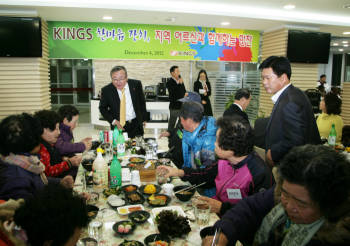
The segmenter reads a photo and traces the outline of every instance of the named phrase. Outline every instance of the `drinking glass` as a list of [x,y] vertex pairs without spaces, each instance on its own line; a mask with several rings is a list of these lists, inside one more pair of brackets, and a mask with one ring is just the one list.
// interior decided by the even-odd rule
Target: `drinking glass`
[[157,169],[157,183],[160,185],[167,183],[167,178],[165,176],[167,172],[167,170],[165,169]]
[[209,224],[210,215],[210,211],[211,209],[210,205],[205,202],[205,201],[197,199],[193,199],[192,203],[194,207],[195,212],[196,222],[200,227],[205,226]]
[[98,241],[100,241],[102,239],[103,229],[103,222],[99,220],[94,220],[90,222],[88,226],[88,231],[89,237],[96,239]]

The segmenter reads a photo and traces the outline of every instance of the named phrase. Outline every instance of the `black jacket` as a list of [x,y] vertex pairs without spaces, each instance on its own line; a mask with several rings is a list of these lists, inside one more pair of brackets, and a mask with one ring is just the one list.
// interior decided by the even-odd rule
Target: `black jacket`
[[237,116],[237,115],[243,118],[248,121],[249,121],[248,116],[245,112],[240,109],[237,105],[233,103],[229,108],[225,110],[223,115],[224,117],[228,117]]
[[[101,98],[99,106],[99,109],[105,120],[106,120],[111,124],[115,118],[118,122],[120,119],[119,110],[120,112],[120,101],[117,89],[116,89],[112,83],[111,83],[102,88],[101,93]],[[133,105],[137,120],[140,124],[147,120],[147,115],[145,99],[142,87],[141,81],[138,80],[128,79],[128,83]]]
[[169,95],[169,99],[170,103],[169,105],[169,109],[179,110],[181,108],[182,104],[182,102],[180,102],[177,100],[183,98],[186,92],[186,91],[185,87],[183,83],[179,84],[177,84],[175,80],[173,78],[169,78],[167,83],[167,87]]

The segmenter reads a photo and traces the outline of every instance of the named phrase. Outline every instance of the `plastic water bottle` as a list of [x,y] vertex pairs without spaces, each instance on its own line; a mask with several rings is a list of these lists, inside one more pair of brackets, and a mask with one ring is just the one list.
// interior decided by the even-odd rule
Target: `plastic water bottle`
[[328,145],[332,147],[335,147],[336,143],[336,138],[337,134],[335,128],[335,124],[332,124],[332,127],[328,137]]
[[117,140],[117,151],[118,157],[123,157],[125,154],[125,141],[124,137],[122,133],[122,131],[120,128]]
[[117,157],[117,155],[114,155],[110,168],[110,187],[112,188],[116,188],[117,186],[121,186],[122,182],[121,167],[120,163]]
[[103,149],[99,148],[97,150],[97,156],[93,163],[92,167],[93,173],[93,179],[94,187],[97,189],[102,189],[106,187],[108,187],[108,166],[102,155],[102,150]]

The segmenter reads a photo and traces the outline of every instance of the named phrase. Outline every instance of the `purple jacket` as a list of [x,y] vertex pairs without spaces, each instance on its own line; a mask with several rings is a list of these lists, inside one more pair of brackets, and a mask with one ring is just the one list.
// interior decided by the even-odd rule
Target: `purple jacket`
[[255,152],[249,154],[246,158],[236,165],[231,165],[229,161],[225,160],[218,160],[218,171],[217,175],[215,179],[216,187],[216,194],[214,198],[222,202],[227,202],[233,204],[235,204],[243,198],[251,195],[255,193],[263,191],[271,187],[274,183],[273,177],[270,169],[264,162]]
[[[9,164],[2,161],[0,161],[0,199],[4,200],[24,198],[25,199],[32,197],[36,193],[41,190],[45,186],[39,175],[28,171],[18,166]],[[52,178],[48,177],[49,183],[59,183],[60,179],[56,178]]]
[[60,123],[60,134],[56,143],[55,146],[61,155],[67,155],[76,153],[80,153],[84,152],[85,148],[85,144],[81,142],[77,143],[73,143],[73,135],[71,130],[70,127],[62,123]]

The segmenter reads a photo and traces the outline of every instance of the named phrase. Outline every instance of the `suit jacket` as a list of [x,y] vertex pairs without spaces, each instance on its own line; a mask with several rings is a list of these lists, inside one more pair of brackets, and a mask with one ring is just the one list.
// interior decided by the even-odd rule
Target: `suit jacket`
[[248,116],[245,112],[240,109],[236,104],[232,103],[229,108],[225,110],[223,115],[224,117],[237,116],[237,115],[243,118],[248,121],[249,121]]
[[[106,119],[111,125],[114,119],[120,121],[120,101],[117,89],[116,89],[112,83],[111,83],[102,88],[101,93],[101,97],[99,107],[99,109],[105,120]],[[128,83],[132,102],[137,119],[140,124],[147,120],[147,115],[145,99],[142,87],[141,81],[138,80],[128,79]]]
[[177,100],[183,98],[186,92],[186,90],[184,84],[185,83],[179,84],[177,84],[175,80],[171,77],[172,78],[169,78],[166,86],[168,90],[169,96],[170,105],[169,103],[169,109],[179,110],[181,108],[182,104],[182,102],[180,102]]
[[277,164],[292,147],[308,144],[320,144],[321,142],[319,132],[316,123],[311,104],[308,98],[300,89],[290,85],[280,96],[275,104],[266,128],[266,133],[265,142],[266,150],[271,149],[272,160]]

